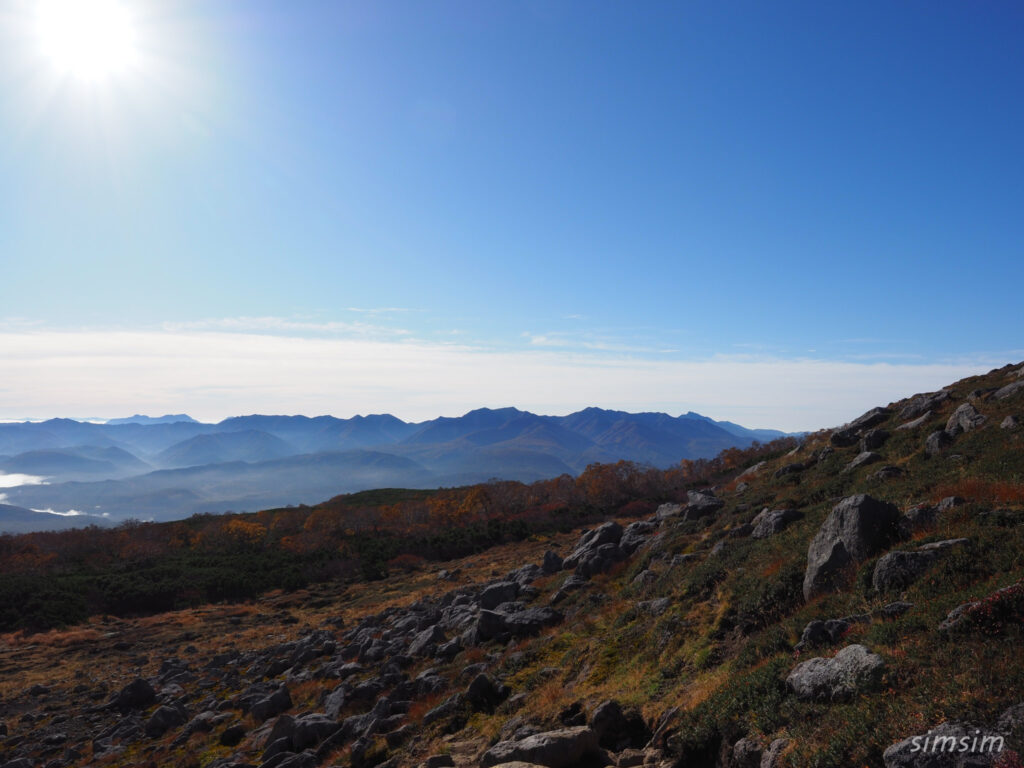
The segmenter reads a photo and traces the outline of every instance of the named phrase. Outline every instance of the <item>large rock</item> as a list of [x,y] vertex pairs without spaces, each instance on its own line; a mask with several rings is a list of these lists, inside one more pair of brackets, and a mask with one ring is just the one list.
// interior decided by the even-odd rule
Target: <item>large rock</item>
[[896,551],[885,554],[877,563],[873,575],[872,582],[874,589],[881,592],[907,588],[925,573],[938,558],[952,548],[969,544],[969,539],[961,538],[929,543],[912,552]]
[[770,510],[765,509],[752,520],[753,527],[751,537],[757,539],[763,539],[778,533],[790,523],[803,518],[803,514],[797,510],[789,509]]
[[958,407],[948,419],[944,430],[951,436],[955,436],[963,432],[970,431],[983,425],[987,419],[984,415],[980,414],[970,403],[965,403]]
[[767,462],[765,461],[761,461],[743,470],[738,476],[739,479],[748,478],[757,473],[766,466]]
[[997,400],[1005,399],[1015,395],[1024,390],[1024,381],[1017,381],[1001,388],[994,393],[993,398]]
[[922,426],[931,419],[933,414],[930,410],[920,416],[910,421],[904,423],[896,427],[897,431],[913,430]]
[[583,534],[575,548],[563,562],[563,569],[575,569],[580,562],[589,558],[604,545],[614,545],[616,549],[623,533],[622,527],[613,520]]
[[147,721],[144,728],[146,735],[151,738],[158,738],[164,735],[168,730],[185,724],[187,718],[185,713],[180,706],[165,705],[158,708]]
[[779,479],[791,474],[797,474],[807,469],[807,465],[802,462],[794,462],[785,465],[776,470],[773,475],[773,479]]
[[996,730],[1000,733],[1011,739],[1015,739],[1018,745],[1021,743],[1021,737],[1024,737],[1024,701],[1007,708],[1000,716],[996,724]]
[[426,726],[434,722],[450,718],[459,713],[461,709],[466,705],[463,693],[455,693],[439,705],[423,715],[422,724]]
[[475,629],[476,639],[479,641],[486,641],[494,638],[507,631],[505,623],[505,615],[499,612],[488,610],[481,610],[478,616]]
[[644,746],[650,741],[652,734],[639,712],[635,710],[624,712],[618,702],[613,700],[607,700],[600,703],[593,712],[590,719],[590,725],[598,736],[599,745],[606,749],[617,752],[630,748],[638,749]]
[[942,429],[931,433],[926,439],[925,446],[925,451],[927,455],[932,456],[938,455],[943,450],[952,443],[952,439],[948,433]]
[[617,544],[607,543],[599,546],[594,549],[584,552],[576,562],[575,567],[575,574],[584,579],[588,579],[594,575],[608,571],[617,563],[623,560],[626,556]]
[[655,523],[650,521],[636,521],[626,527],[618,545],[620,550],[625,557],[631,555],[645,543],[657,527]]
[[257,722],[262,722],[291,708],[292,702],[288,689],[285,685],[281,685],[278,689],[268,696],[258,700],[252,704],[250,712]]
[[300,752],[304,750],[318,745],[329,736],[339,729],[339,725],[336,719],[323,714],[313,713],[294,719],[294,727],[291,735],[292,751]]
[[738,740],[732,747],[732,764],[733,768],[759,768],[761,764],[763,752],[763,747],[757,740],[745,737]]
[[874,463],[881,460],[882,456],[872,451],[863,451],[850,462],[842,471],[844,473],[852,472],[862,466]]
[[855,431],[847,428],[843,428],[833,431],[830,435],[830,442],[833,446],[840,447],[848,447],[856,444],[859,438]]
[[844,648],[833,658],[814,658],[800,664],[793,669],[786,680],[787,687],[799,698],[816,701],[846,701],[857,693],[876,689],[880,684],[885,665],[881,657],[871,652],[863,645],[855,644]]
[[886,408],[878,407],[871,410],[849,423],[831,433],[830,438],[831,444],[837,447],[847,447],[856,444],[859,440],[862,433],[871,428],[887,420],[892,413]]
[[1011,599],[1021,591],[1021,583],[1019,582],[997,590],[982,599],[961,604],[952,609],[944,620],[939,624],[939,630],[946,632],[956,630],[970,625],[972,619],[977,617],[979,609],[987,603],[1001,602],[1002,600]]
[[760,768],[778,768],[780,763],[782,754],[786,751],[791,741],[785,738],[779,738],[772,741],[767,750],[764,751],[761,762]]
[[890,417],[891,413],[887,408],[877,407],[870,410],[847,425],[846,428],[859,432],[876,426],[885,421]]
[[465,692],[465,699],[475,710],[493,712],[494,708],[508,697],[510,692],[508,687],[495,681],[492,677],[484,673],[480,673],[472,681]]
[[677,517],[683,512],[683,505],[676,503],[663,503],[656,509],[654,519],[659,522],[670,518]]
[[861,452],[873,451],[883,446],[890,437],[890,433],[886,430],[881,428],[876,428],[866,432],[861,439]]
[[872,579],[872,584],[875,590],[882,592],[906,588],[919,578],[935,561],[938,555],[933,551],[918,551],[914,552],[894,551],[886,554],[877,562]]
[[530,608],[508,615],[504,617],[504,625],[506,630],[515,637],[523,637],[537,635],[545,628],[556,625],[562,622],[564,618],[560,612],[549,607],[544,606]]
[[825,621],[819,620],[813,620],[805,626],[800,640],[795,647],[798,651],[824,645],[837,644],[844,634],[851,627],[851,622],[844,619],[830,619]]
[[576,726],[532,735],[520,740],[511,740],[498,742],[485,753],[480,763],[481,768],[485,768],[515,761],[519,761],[552,768],[563,768],[579,761],[588,754],[596,753],[599,749],[597,732],[587,726]]
[[864,494],[858,494],[844,499],[835,506],[810,544],[803,588],[804,598],[809,601],[815,595],[841,587],[843,574],[848,568],[878,552],[898,537],[899,512],[895,506]]
[[487,585],[480,594],[479,601],[481,608],[492,610],[503,603],[515,600],[519,593],[520,589],[520,585],[515,581],[499,581]]
[[563,560],[558,554],[551,550],[546,550],[543,557],[542,569],[545,574],[554,574],[563,569]]
[[436,624],[419,633],[414,637],[408,648],[408,654],[411,656],[430,655],[437,644],[444,642],[446,638],[444,631]]
[[914,396],[907,405],[900,410],[899,415],[900,419],[915,419],[931,411],[940,404],[949,399],[949,393],[946,391],[940,391],[935,393],[921,394]]
[[673,502],[668,502],[659,505],[654,514],[652,519],[659,523],[665,520],[681,516],[684,509],[684,504]]
[[152,686],[145,679],[137,678],[120,690],[112,703],[114,707],[124,713],[134,710],[146,708],[156,700],[156,693]]
[[725,502],[715,496],[711,492],[688,491],[688,500],[686,509],[683,516],[687,520],[694,520],[714,513],[724,507]]
[[966,724],[953,722],[941,724],[924,734],[912,736],[888,747],[883,754],[885,768],[988,768],[994,765],[1004,745],[1004,739],[1001,734]]
[[885,465],[871,474],[868,479],[870,480],[879,482],[903,476],[904,470],[900,467],[892,465]]
[[929,505],[918,505],[908,510],[903,516],[900,521],[901,532],[905,538],[910,538],[915,532],[934,527],[936,525],[938,514],[937,508]]

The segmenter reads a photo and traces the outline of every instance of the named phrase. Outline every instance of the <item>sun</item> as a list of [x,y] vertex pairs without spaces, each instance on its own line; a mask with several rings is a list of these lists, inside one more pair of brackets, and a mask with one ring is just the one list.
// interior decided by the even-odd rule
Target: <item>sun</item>
[[132,17],[124,5],[116,0],[36,0],[36,21],[39,40],[43,54],[60,73],[82,81],[99,82],[130,73],[137,66],[138,56],[136,32]]

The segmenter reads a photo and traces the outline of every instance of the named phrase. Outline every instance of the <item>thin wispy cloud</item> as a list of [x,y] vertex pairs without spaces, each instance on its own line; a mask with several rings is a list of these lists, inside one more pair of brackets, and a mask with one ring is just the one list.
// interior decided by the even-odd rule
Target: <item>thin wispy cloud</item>
[[324,334],[364,337],[410,336],[412,332],[407,329],[384,325],[361,322],[319,321],[268,316],[258,317],[213,318],[194,321],[164,323],[162,327],[168,331],[222,331],[244,333],[267,333]]
[[658,355],[673,354],[679,351],[675,348],[650,345],[641,339],[631,341],[623,339],[603,338],[587,333],[558,332],[541,334],[533,334],[526,332],[521,335],[527,339],[530,346],[535,347],[563,348],[581,351],[614,352],[633,355]]

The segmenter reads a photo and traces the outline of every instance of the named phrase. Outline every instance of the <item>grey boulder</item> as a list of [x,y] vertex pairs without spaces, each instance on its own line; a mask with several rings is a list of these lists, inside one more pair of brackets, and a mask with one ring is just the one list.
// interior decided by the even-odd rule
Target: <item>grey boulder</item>
[[887,430],[880,428],[876,428],[865,433],[861,440],[861,448],[862,452],[873,451],[881,447],[889,439],[890,434]]
[[907,405],[900,410],[899,415],[900,419],[915,419],[927,413],[932,410],[937,406],[949,399],[949,393],[945,391],[940,391],[935,393],[921,394],[914,396]]
[[906,588],[918,579],[935,561],[938,555],[933,551],[918,551],[914,552],[900,551],[896,551],[885,554],[877,563],[872,578],[872,586],[877,591],[882,592]]
[[597,732],[587,726],[578,726],[535,734],[519,740],[510,740],[498,742],[485,753],[480,763],[481,768],[485,768],[515,761],[554,768],[562,768],[578,762],[589,754],[596,753],[599,749]]
[[654,516],[656,521],[660,521],[674,517],[678,517],[683,512],[683,505],[676,503],[662,503],[657,509]]
[[785,738],[779,738],[772,741],[768,748],[764,752],[761,759],[760,768],[776,768],[780,765],[781,756],[790,744],[790,740]]
[[880,461],[882,456],[872,451],[861,451],[841,472],[846,473],[854,471],[860,467]]
[[554,574],[561,570],[563,566],[563,560],[559,555],[551,550],[546,550],[543,557],[542,569],[545,574]]
[[880,684],[885,665],[881,657],[871,652],[863,645],[855,644],[844,648],[833,658],[814,658],[800,664],[793,669],[786,680],[787,688],[801,699],[826,702],[849,700],[857,693],[876,689]]
[[825,621],[815,620],[808,623],[803,630],[801,638],[795,647],[799,651],[818,646],[836,644],[851,625],[850,622],[843,619],[830,619]]
[[939,454],[941,451],[952,443],[952,439],[948,433],[943,430],[939,430],[930,434],[926,440],[925,445],[925,451],[927,455],[932,456]]
[[750,537],[757,539],[762,539],[777,534],[792,522],[803,518],[803,514],[797,510],[789,509],[770,510],[765,509],[752,520],[753,529]]
[[805,601],[818,594],[835,589],[840,585],[847,569],[873,555],[898,537],[899,512],[895,506],[864,494],[858,494],[844,499],[835,506],[808,547],[808,560],[803,586]]
[[997,400],[1002,400],[1015,395],[1019,392],[1024,391],[1024,380],[1020,381],[1017,381],[1001,388],[994,393],[993,398]]
[[763,749],[760,743],[748,737],[740,738],[733,746],[732,751],[732,761],[731,765],[735,768],[759,768],[762,759]]
[[988,768],[994,764],[1003,746],[1003,735],[962,723],[942,723],[924,734],[909,737],[888,747],[883,754],[884,768]]
[[955,436],[963,432],[970,431],[981,426],[986,422],[987,418],[981,414],[969,403],[965,403],[958,407],[948,419],[944,430],[951,436]]
[[683,516],[687,520],[694,520],[714,513],[724,507],[725,502],[715,496],[711,492],[688,491],[688,500],[686,509]]
[[144,728],[146,735],[151,738],[158,738],[164,735],[168,730],[184,725],[187,719],[185,712],[178,706],[165,705],[158,708],[147,720]]

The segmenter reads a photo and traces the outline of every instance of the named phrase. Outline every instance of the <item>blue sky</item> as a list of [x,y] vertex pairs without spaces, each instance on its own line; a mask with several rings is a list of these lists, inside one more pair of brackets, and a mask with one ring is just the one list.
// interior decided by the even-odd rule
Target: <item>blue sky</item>
[[[211,418],[249,410],[338,414],[384,410],[416,419],[492,404],[565,411],[589,405],[706,413],[756,426],[808,429],[841,422],[867,407],[1024,357],[1019,296],[1024,260],[1024,11],[1017,3],[887,2],[376,2],[125,0],[140,55],[131,70],[84,83],[40,53],[33,2],[3,0],[0,12],[0,351],[14,372],[0,388],[0,417],[122,414],[128,410],[184,410]],[[292,363],[312,379],[303,389],[277,381],[274,373]],[[192,376],[159,386],[153,355]],[[302,368],[298,347],[327,367]],[[723,395],[730,376],[747,388]],[[229,372],[202,362],[234,360]]]

